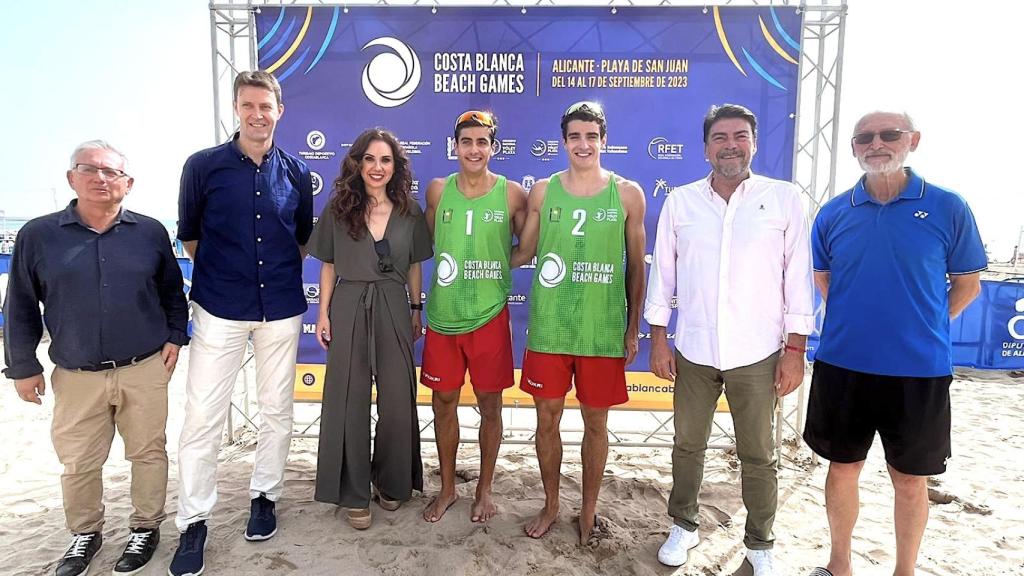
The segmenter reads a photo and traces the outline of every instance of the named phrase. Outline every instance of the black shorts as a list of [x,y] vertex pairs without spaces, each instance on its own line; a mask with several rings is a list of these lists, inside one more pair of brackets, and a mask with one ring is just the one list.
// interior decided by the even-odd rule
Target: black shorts
[[946,460],[951,456],[950,438],[951,416],[949,389],[952,377],[901,377],[874,375],[845,369],[817,360],[814,365],[803,437],[812,450],[825,459],[840,463],[853,463],[866,459],[876,431],[880,434],[887,463],[903,474],[927,476],[946,472]]

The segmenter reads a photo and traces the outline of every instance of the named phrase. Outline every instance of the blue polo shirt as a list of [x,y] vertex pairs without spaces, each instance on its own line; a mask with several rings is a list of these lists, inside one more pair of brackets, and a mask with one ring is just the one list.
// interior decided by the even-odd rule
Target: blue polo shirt
[[949,190],[930,184],[908,168],[909,181],[896,199],[882,206],[867,193],[863,177],[854,188],[824,204],[817,216],[812,229],[813,266],[816,271],[830,273],[826,312],[816,359],[853,371],[882,375],[912,377],[940,377],[952,374],[952,364],[946,275],[975,273],[987,268],[987,257],[972,213],[963,198]]
[[302,286],[302,263],[300,249],[309,239],[313,226],[312,180],[305,162],[273,146],[258,166],[239,149],[237,132],[229,142],[194,154],[185,162],[181,180],[179,200],[178,238],[183,241],[199,240],[189,297],[217,318],[240,321],[273,321],[302,314],[307,308]]

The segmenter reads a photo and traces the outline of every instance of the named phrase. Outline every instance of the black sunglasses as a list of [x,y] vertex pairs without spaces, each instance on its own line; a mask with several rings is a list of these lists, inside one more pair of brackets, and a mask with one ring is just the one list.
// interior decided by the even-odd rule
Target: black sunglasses
[[378,263],[377,261],[378,271],[382,274],[386,274],[394,271],[391,258],[391,251],[389,242],[386,238],[375,242],[374,243],[374,249],[378,257]]
[[914,131],[898,129],[890,129],[877,132],[863,132],[855,135],[852,139],[855,144],[860,145],[867,145],[872,143],[875,139],[876,135],[884,142],[894,142],[899,140],[903,134],[910,133]]

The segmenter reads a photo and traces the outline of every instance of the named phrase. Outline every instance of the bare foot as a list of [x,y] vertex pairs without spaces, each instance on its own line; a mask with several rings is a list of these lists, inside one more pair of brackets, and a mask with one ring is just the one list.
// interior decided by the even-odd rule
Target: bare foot
[[548,532],[550,528],[557,520],[558,508],[551,509],[546,505],[524,528],[525,532],[532,538],[541,538]]
[[579,523],[580,545],[585,547],[588,543],[596,521],[596,515],[591,515],[587,516],[579,516]]
[[497,507],[493,502],[489,491],[477,494],[471,512],[471,519],[473,522],[484,523],[497,514]]
[[423,512],[423,517],[425,521],[433,523],[439,521],[453,504],[459,499],[454,493],[448,496],[441,495],[435,496],[425,508]]

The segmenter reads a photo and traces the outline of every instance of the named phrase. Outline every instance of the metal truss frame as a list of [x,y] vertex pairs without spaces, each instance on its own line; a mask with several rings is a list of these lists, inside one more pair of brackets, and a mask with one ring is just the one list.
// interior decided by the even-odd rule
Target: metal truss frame
[[[732,6],[774,6],[778,9],[793,9],[803,14],[794,146],[793,181],[805,195],[808,218],[813,218],[822,204],[836,194],[836,165],[839,140],[839,121],[847,0],[773,0],[726,0],[718,4]],[[256,69],[258,65],[255,29],[255,14],[263,7],[296,6],[329,6],[404,5],[424,5],[457,7],[480,6],[516,6],[525,10],[534,6],[628,6],[699,6],[707,9],[715,3],[685,0],[613,0],[583,4],[550,0],[496,0],[471,4],[444,0],[358,0],[354,2],[278,0],[212,0],[209,6],[214,110],[214,143],[226,141],[238,127],[232,109],[232,84],[234,76],[240,69]],[[801,386],[794,406],[791,401],[779,403],[777,439],[780,443],[785,429],[799,436],[803,428],[807,386]],[[242,407],[243,423],[250,422],[248,407]]]

